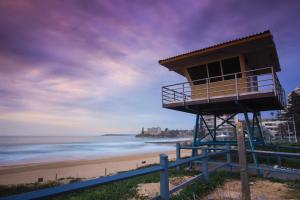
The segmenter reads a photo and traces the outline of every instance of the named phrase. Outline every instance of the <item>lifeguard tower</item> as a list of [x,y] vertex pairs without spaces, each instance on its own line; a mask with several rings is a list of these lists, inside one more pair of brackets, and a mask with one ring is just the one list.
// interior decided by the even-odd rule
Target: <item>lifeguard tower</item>
[[[271,32],[267,31],[260,33],[201,49],[158,61],[161,65],[185,77],[187,81],[182,83],[178,83],[162,87],[162,104],[164,108],[196,114],[196,121],[193,146],[205,145],[236,144],[236,140],[222,141],[217,141],[217,129],[226,123],[234,127],[236,126],[229,121],[235,116],[240,113],[244,115],[246,127],[246,132],[249,145],[253,151],[256,144],[264,144],[264,140],[262,131],[259,121],[260,111],[279,110],[284,109],[285,103],[285,93],[278,79],[276,73],[281,71],[276,49]],[[214,128],[209,128],[203,116],[205,115],[214,115]],[[199,119],[206,127],[209,133],[199,133]],[[222,123],[218,125],[216,123],[217,118],[222,120]],[[225,119],[221,117],[224,114],[231,114]],[[251,122],[249,118],[249,113],[253,114]],[[254,154],[254,161],[257,161]]]

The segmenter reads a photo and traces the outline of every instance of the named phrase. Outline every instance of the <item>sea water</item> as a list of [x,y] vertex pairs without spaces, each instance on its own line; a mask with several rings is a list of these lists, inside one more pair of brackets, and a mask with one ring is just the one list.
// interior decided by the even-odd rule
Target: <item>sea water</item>
[[125,136],[0,136],[0,166],[9,165],[30,163],[34,163],[73,160],[78,160],[103,158],[113,156],[118,156],[151,152],[163,152],[171,150],[175,150],[174,144],[170,144],[148,143],[151,142],[168,141],[177,140],[173,138],[144,138],[136,137],[133,135],[127,135]]

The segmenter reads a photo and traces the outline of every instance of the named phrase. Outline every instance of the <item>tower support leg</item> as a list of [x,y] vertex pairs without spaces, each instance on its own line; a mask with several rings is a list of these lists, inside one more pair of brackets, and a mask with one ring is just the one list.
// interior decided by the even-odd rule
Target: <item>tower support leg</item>
[[200,115],[201,119],[205,126],[210,136],[213,138],[213,136],[212,132],[207,124],[207,123],[202,115]]
[[214,133],[213,137],[213,141],[216,141],[216,137],[217,131],[216,132],[217,128],[217,119],[216,121],[217,118],[215,114],[214,117],[214,126],[213,135]]
[[[192,147],[195,147],[196,145],[197,140],[199,131],[199,113],[198,115],[197,113],[196,118],[194,133],[193,142]],[[196,156],[196,153],[197,149],[193,148],[192,151],[192,157]],[[191,170],[192,166],[192,162],[190,162],[190,167],[189,167]]]
[[[245,110],[244,114],[246,125],[247,126],[248,138],[251,150],[253,151],[255,150],[254,141],[254,130],[252,126],[251,128],[251,124],[248,116],[248,114]],[[257,173],[260,174],[261,174],[259,168],[258,170],[259,164],[259,163],[255,152],[252,152],[252,156],[256,167],[257,169]]]
[[[195,128],[194,132],[193,145],[191,146],[195,147],[196,145],[197,140],[199,133],[199,114],[197,114],[196,117]],[[192,149],[192,156],[195,156],[196,154],[196,149]]]
[[[260,139],[262,142],[264,150],[266,151],[268,150],[264,139],[262,128],[260,124],[260,113],[258,112],[257,111],[253,117],[255,118],[256,124],[259,134]],[[269,164],[270,162],[269,155],[266,155],[266,163]]]
[[265,141],[264,140],[263,133],[260,123],[258,116],[260,116],[260,113],[258,112],[257,111],[254,115],[254,116],[256,123],[257,128],[259,133],[259,136],[261,140],[262,141],[264,146],[265,146]]

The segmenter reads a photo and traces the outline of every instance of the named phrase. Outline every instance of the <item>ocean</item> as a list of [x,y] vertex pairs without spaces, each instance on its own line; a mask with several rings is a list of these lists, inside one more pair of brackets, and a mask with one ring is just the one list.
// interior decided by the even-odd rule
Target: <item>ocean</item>
[[[174,144],[151,143],[152,142],[177,141],[180,139],[178,138],[138,138],[133,135],[127,135],[125,136],[0,136],[0,166],[20,164],[60,161],[73,160],[84,160],[102,158],[112,156],[136,154],[151,152],[162,152],[176,149]],[[179,138],[181,139],[186,139],[188,138]]]

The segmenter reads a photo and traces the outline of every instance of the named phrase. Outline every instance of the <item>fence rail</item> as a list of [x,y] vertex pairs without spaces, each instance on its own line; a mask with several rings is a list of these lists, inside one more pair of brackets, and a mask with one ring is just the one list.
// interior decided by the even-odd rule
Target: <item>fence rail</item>
[[[169,192],[168,183],[169,185],[168,169],[173,168],[198,160],[206,159],[206,158],[225,153],[229,151],[219,151],[221,152],[216,152],[205,155],[202,155],[179,160],[173,163],[169,163],[167,155],[161,154],[160,157],[160,166],[154,166],[143,169],[141,169],[125,172],[110,176],[103,177],[95,179],[73,183],[55,187],[38,190],[35,191],[8,197],[4,197],[0,198],[0,200],[25,200],[46,198],[59,195],[65,193],[73,192],[73,191],[85,189],[101,185],[109,183],[123,180],[135,177],[153,173],[160,172],[160,192],[162,199],[168,199],[170,194],[170,193],[174,192],[174,189]],[[206,177],[208,177],[208,174],[200,174]],[[182,185],[177,187],[181,189],[184,185]],[[192,180],[186,183],[187,184],[192,182]]]
[[[234,167],[239,167],[239,165],[231,161],[231,155],[232,151],[237,151],[228,144],[224,147],[212,148],[200,147],[186,146],[182,146],[178,143],[176,146],[176,162],[168,162],[168,156],[163,154],[160,155],[160,165],[121,173],[115,175],[98,178],[90,180],[73,183],[39,190],[22,194],[0,198],[0,200],[25,200],[46,198],[62,194],[93,187],[113,182],[124,180],[157,172],[160,172],[160,196],[153,199],[161,198],[165,200],[168,199],[171,194],[185,187],[198,179],[203,178],[207,181],[209,180],[209,174],[214,171],[226,167],[230,170]],[[169,177],[168,170],[172,168],[179,169],[180,166],[193,162],[202,163],[202,172],[198,175],[182,183],[169,191]],[[294,174],[300,175],[300,170],[266,167],[258,167],[249,165],[249,169],[256,169],[275,172]],[[256,151],[247,150],[247,152],[253,152],[257,154],[267,154],[282,157],[287,156],[300,157],[300,153],[295,153],[266,151],[254,150]],[[185,158],[180,157],[180,149],[201,149],[201,154],[193,157]],[[211,158],[218,155],[226,155],[226,162],[220,162],[210,161]],[[210,163],[219,165],[209,170],[208,165]],[[300,149],[299,147],[292,147],[292,149]],[[280,148],[288,148],[290,147],[283,146]]]

